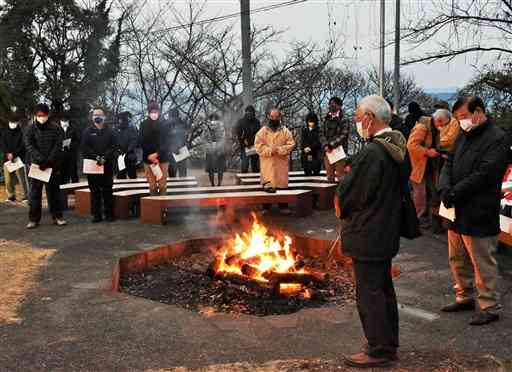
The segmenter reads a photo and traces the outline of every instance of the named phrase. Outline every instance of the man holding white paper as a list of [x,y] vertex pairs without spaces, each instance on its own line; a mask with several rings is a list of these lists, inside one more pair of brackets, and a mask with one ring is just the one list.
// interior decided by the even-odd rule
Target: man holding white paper
[[119,114],[118,125],[115,131],[119,148],[118,167],[117,179],[124,179],[128,178],[133,179],[137,178],[137,171],[136,167],[137,163],[137,157],[135,152],[138,142],[138,133],[136,128],[130,124],[130,120],[132,116],[130,112],[126,111]]
[[63,152],[62,169],[62,178],[61,180],[62,184],[75,183],[79,181],[78,172],[78,151],[80,144],[80,138],[78,130],[70,122],[70,118],[69,113],[65,112],[60,115],[58,124],[61,128],[63,132],[63,137],[62,148]]
[[31,229],[37,228],[41,220],[42,208],[42,190],[44,185],[46,190],[50,212],[54,222],[58,226],[63,226],[67,224],[63,217],[60,193],[60,165],[62,153],[62,143],[63,137],[62,130],[54,124],[48,121],[49,113],[49,107],[45,104],[38,104],[35,109],[35,122],[29,126],[25,134],[25,145],[28,157],[31,161],[32,165],[43,172],[51,173],[48,182],[44,182],[40,177],[36,178],[30,178],[29,222],[26,228]]
[[188,162],[186,154],[188,153],[188,149],[186,146],[188,129],[186,124],[180,117],[178,109],[174,108],[168,111],[169,149],[170,147],[169,165],[168,169],[170,177],[187,177],[187,164]]
[[0,149],[3,149],[4,155],[4,174],[7,197],[7,201],[14,202],[16,201],[16,195],[15,191],[16,180],[22,187],[23,195],[21,200],[25,203],[28,199],[28,187],[26,175],[26,170],[23,164],[25,160],[25,149],[23,133],[20,127],[20,123],[21,117],[14,112],[9,119],[8,127],[4,130],[0,139]]
[[84,130],[82,137],[82,151],[84,159],[84,173],[87,174],[88,182],[91,193],[91,211],[93,215],[92,223],[97,223],[103,221],[103,212],[106,220],[110,222],[114,220],[113,209],[113,197],[112,193],[114,164],[117,147],[116,137],[112,129],[106,126],[105,121],[105,114],[103,108],[94,108],[92,115],[92,124]]

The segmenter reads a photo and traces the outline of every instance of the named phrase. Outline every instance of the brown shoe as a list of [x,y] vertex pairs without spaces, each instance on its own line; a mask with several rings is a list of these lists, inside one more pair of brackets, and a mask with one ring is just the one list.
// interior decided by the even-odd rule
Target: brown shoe
[[443,312],[456,312],[467,311],[471,311],[475,309],[475,304],[474,300],[472,300],[468,302],[456,302],[446,305],[440,309]]
[[345,365],[358,368],[374,368],[387,367],[391,365],[393,361],[391,358],[378,358],[369,356],[366,352],[359,352],[361,353],[354,354],[350,356],[345,356]]

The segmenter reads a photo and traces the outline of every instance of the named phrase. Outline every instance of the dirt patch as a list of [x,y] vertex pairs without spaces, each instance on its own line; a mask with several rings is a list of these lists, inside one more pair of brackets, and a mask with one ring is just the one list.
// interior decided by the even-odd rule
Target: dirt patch
[[17,310],[23,300],[33,285],[35,276],[41,266],[45,265],[50,257],[55,253],[55,250],[45,249],[35,249],[29,244],[14,241],[0,240],[0,261],[2,264],[2,270],[0,270],[0,323],[18,323],[22,321],[17,316]]

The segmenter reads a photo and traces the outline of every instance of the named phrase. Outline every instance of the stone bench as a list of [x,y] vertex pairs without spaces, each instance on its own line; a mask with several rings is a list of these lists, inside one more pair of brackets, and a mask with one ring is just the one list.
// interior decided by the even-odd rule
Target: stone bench
[[[140,198],[150,195],[147,188],[142,188],[137,190],[132,190],[118,191],[114,193],[114,214],[116,218],[123,219],[138,216],[138,212],[140,208]],[[324,210],[333,208],[333,200],[337,185],[326,183],[299,183],[290,185],[289,189],[299,189],[312,190],[317,202],[317,208]],[[204,193],[221,193],[237,191],[237,192],[258,191],[263,191],[261,185],[245,185],[243,186],[238,185],[234,186],[206,187],[175,188],[167,190],[169,195]]]
[[[235,175],[236,179],[251,178],[253,178],[260,177],[260,173],[236,173]],[[289,171],[289,173],[288,173],[290,177],[297,176],[305,176],[305,174],[303,170],[299,171]],[[324,176],[326,175],[326,171],[321,169],[320,174]]]
[[[89,187],[84,189],[80,189],[75,191],[75,213],[81,216],[89,216],[91,213],[91,193]],[[127,190],[139,190],[143,189],[149,194],[149,183],[141,183],[117,184],[113,184],[113,193],[120,191]],[[168,189],[179,188],[185,188],[197,186],[197,181],[176,182],[172,182],[168,182]],[[114,213],[116,208],[115,199],[114,197]]]
[[[320,182],[329,183],[329,182],[326,176],[291,176],[288,180],[288,184],[295,183],[302,183],[306,182],[309,183],[314,182],[318,183]],[[242,185],[247,185],[260,184],[261,182],[260,178],[258,177],[253,177],[249,178],[242,178],[238,180],[238,183]]]
[[166,223],[169,210],[173,209],[195,207],[226,206],[224,205],[236,206],[259,205],[266,203],[289,203],[295,205],[295,214],[300,217],[312,214],[313,196],[312,190],[279,190],[273,194],[260,191],[236,192],[222,193],[182,195],[155,196],[145,197],[141,198],[140,219],[140,223],[153,224]]

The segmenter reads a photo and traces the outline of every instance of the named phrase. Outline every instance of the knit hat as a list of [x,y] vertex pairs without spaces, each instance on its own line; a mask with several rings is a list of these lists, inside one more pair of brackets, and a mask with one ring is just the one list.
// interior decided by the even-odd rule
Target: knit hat
[[36,117],[38,113],[45,114],[47,117],[50,111],[48,105],[43,103],[42,103],[35,105],[35,111]]
[[160,112],[160,110],[159,106],[155,101],[151,101],[148,106],[148,112],[156,111]]

